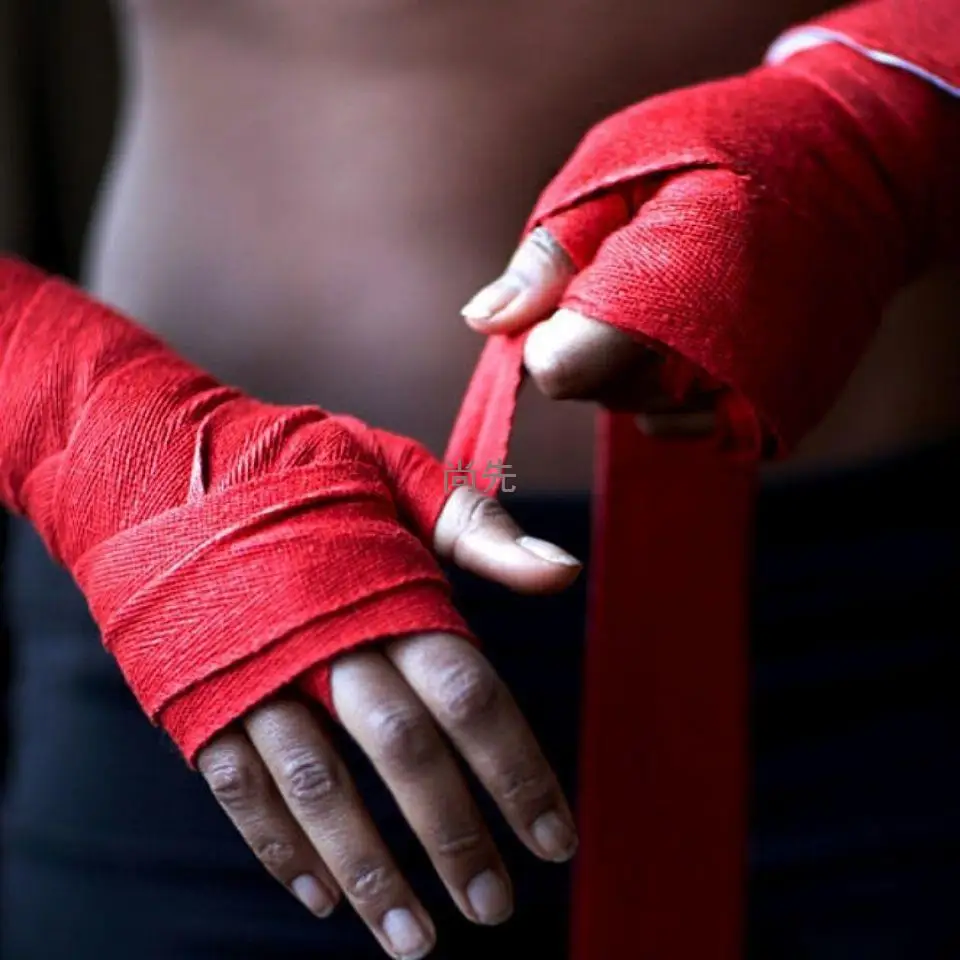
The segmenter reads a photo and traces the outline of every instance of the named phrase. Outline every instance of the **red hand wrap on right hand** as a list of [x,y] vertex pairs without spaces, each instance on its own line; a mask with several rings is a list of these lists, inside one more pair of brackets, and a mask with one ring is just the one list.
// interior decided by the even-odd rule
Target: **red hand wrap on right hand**
[[72,288],[22,264],[0,260],[0,391],[5,409],[0,425],[0,494],[5,505],[29,516],[53,554],[77,578],[109,648],[148,716],[162,724],[191,762],[204,742],[256,703],[300,676],[303,688],[329,705],[327,667],[335,655],[381,637],[433,630],[469,634],[449,600],[446,582],[427,545],[445,499],[443,467],[417,444],[314,409],[272,407],[224,387],[177,357],[155,338]]

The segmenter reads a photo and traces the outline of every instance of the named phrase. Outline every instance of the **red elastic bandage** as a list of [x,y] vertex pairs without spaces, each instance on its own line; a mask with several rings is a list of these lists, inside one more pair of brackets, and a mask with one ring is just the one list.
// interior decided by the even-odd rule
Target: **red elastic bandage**
[[[960,206],[960,101],[960,23],[955,0],[874,0],[826,18],[812,29],[846,38],[789,58],[782,65],[657,97],[617,114],[594,128],[540,199],[528,228],[546,226],[581,270],[560,305],[623,330],[667,356],[668,393],[698,380],[723,387],[722,428],[712,443],[652,441],[640,435],[628,414],[601,416],[590,638],[587,647],[579,812],[582,836],[572,952],[578,960],[612,957],[642,960],[737,960],[742,954],[747,776],[745,619],[754,459],[766,448],[788,449],[826,413],[869,341],[890,295],[933,257],[955,245]],[[447,453],[449,459],[504,460],[521,376],[524,337],[491,337],[474,376]],[[745,457],[718,456],[716,439]]]
[[0,391],[5,409],[0,425],[0,491],[5,505],[31,519],[53,554],[80,583],[108,647],[148,715],[165,727],[190,761],[208,739],[259,701],[300,677],[301,687],[329,704],[327,667],[336,654],[375,639],[434,629],[469,635],[450,602],[445,580],[427,544],[445,498],[443,466],[415,443],[312,408],[286,408],[260,403],[220,384],[176,356],[153,336],[69,286],[15,261],[1,261],[0,266]]

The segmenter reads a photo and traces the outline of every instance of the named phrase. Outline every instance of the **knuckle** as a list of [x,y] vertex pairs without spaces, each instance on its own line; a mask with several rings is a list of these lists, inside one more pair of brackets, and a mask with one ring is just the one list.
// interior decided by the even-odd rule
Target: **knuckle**
[[251,809],[264,794],[265,779],[257,764],[238,758],[230,758],[214,763],[206,772],[207,782],[216,800],[228,811],[237,812]]
[[500,776],[498,793],[504,801],[514,806],[536,808],[547,805],[554,792],[551,778],[541,770],[532,770],[528,767],[507,767]]
[[525,365],[531,378],[539,391],[551,400],[573,399],[580,395],[579,383],[581,376],[573,357],[568,353],[547,342],[545,337],[535,337],[536,327],[528,339],[525,351]]
[[530,374],[538,390],[548,399],[558,401],[576,399],[579,393],[575,385],[575,379],[571,376],[570,371],[562,366],[549,367]]
[[287,785],[291,800],[303,807],[313,807],[320,806],[327,802],[339,792],[341,787],[340,776],[335,763],[330,759],[308,750],[293,751],[283,760],[281,768],[283,780]]
[[458,859],[475,854],[486,846],[483,832],[478,829],[469,829],[471,830],[442,832],[438,838],[435,849],[438,855],[445,859]]
[[468,726],[488,716],[498,705],[500,698],[499,682],[489,666],[478,660],[461,660],[443,670],[438,683],[438,696],[443,714],[449,723],[459,727]]
[[544,259],[560,264],[572,270],[574,266],[568,254],[546,226],[541,225],[534,229],[529,236],[529,244],[536,249]]
[[391,894],[398,886],[398,876],[395,870],[383,863],[359,862],[349,869],[345,886],[345,891],[356,904],[365,905],[381,902]]
[[271,874],[283,878],[290,874],[297,855],[296,847],[291,842],[270,838],[253,844],[253,852]]
[[378,753],[392,763],[408,767],[422,767],[437,757],[440,742],[425,712],[406,706],[395,706],[380,710],[370,720]]
[[467,515],[463,523],[463,531],[461,536],[473,535],[492,524],[502,522],[506,512],[500,503],[492,497],[480,495],[471,498]]

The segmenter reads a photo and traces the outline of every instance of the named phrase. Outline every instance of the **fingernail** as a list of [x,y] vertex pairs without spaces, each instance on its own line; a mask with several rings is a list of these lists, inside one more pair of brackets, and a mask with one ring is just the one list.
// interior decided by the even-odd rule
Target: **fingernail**
[[314,876],[305,874],[298,877],[292,881],[291,888],[294,894],[310,912],[322,918],[329,916],[333,911],[335,905],[327,890]]
[[580,560],[553,544],[538,538],[527,536],[522,536],[516,541],[520,546],[540,559],[566,566],[581,566]]
[[429,952],[431,945],[427,935],[410,910],[405,908],[395,908],[386,913],[382,922],[383,931],[397,956],[405,960],[418,960]]
[[481,321],[489,320],[515,300],[521,291],[520,286],[513,280],[501,277],[475,295],[461,310],[461,314],[466,320]]
[[506,920],[512,911],[512,901],[508,888],[502,879],[491,870],[487,870],[474,877],[467,887],[467,898],[473,911],[480,923],[495,924]]
[[575,830],[555,811],[551,811],[541,816],[533,825],[532,834],[537,844],[548,858],[556,862],[563,862],[569,860],[576,851],[578,841]]

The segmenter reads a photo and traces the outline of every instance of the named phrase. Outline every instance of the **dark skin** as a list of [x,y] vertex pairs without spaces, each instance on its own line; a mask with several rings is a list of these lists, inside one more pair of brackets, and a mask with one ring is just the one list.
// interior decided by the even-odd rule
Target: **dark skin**
[[[509,877],[441,733],[470,765],[520,839],[535,856],[562,863],[577,846],[572,818],[555,779],[511,695],[478,650],[461,638],[434,634],[403,639],[340,657],[332,672],[333,698],[341,722],[372,761],[431,858],[450,895],[466,917],[481,924],[503,922],[512,911]],[[241,729],[218,736],[199,756],[198,767],[228,815],[267,869],[320,916],[329,915],[342,891],[388,952],[405,958],[433,945],[435,929],[377,832],[320,722],[304,704],[282,699],[260,707],[245,718]],[[524,359],[535,384],[550,397],[607,400],[620,383],[632,384],[633,396],[621,398],[638,412],[638,425],[653,435],[696,435],[714,426],[710,410],[675,407],[655,389],[656,356],[620,332],[564,309],[535,327]],[[477,573],[524,592],[546,593],[569,585],[579,568],[552,545],[537,546],[559,562],[544,561],[523,546],[523,535],[498,504],[467,488],[453,493],[434,537],[437,554]],[[540,229],[523,243],[494,289],[520,292],[502,311],[479,322],[476,303],[465,311],[484,330],[522,330],[555,308],[574,269],[548,233]]]
[[[91,244],[89,277],[93,290],[151,326],[190,358],[232,383],[277,402],[319,402],[442,448],[480,341],[455,318],[466,294],[500,270],[535,197],[587,127],[607,113],[652,92],[752,66],[780,28],[832,5],[814,0],[771,5],[763,0],[653,4],[622,0],[428,5],[355,2],[132,0],[119,6],[132,80],[124,124]],[[479,771],[523,841],[540,857],[552,858],[532,834],[541,813],[567,810],[534,747],[525,723],[480,654],[455,638],[429,636],[402,640],[341,659],[334,672],[334,694],[341,719],[382,771],[466,917],[480,920],[467,895],[473,878],[491,872],[506,885],[499,856],[450,767],[453,748]],[[389,954],[410,957],[430,948],[436,933],[369,822],[320,722],[296,699],[268,703],[209,746],[200,768],[256,853],[272,873],[322,915],[344,890]],[[519,482],[525,490],[584,490],[592,473],[591,401],[631,403],[644,430],[699,433],[711,427],[710,411],[673,409],[652,391],[656,360],[626,337],[586,318],[553,312],[570,270],[545,234],[520,251],[513,271],[528,278],[526,299],[485,328],[536,325],[525,356],[532,382],[515,439]],[[892,347],[868,365],[858,401],[813,446],[818,454],[847,459],[900,446],[943,426],[943,402],[933,412],[915,401],[931,394],[931,370],[940,385],[955,382],[943,357],[957,357],[953,321],[923,328],[903,322]],[[544,593],[568,584],[576,568],[512,554],[513,531],[478,545],[475,513],[453,520],[435,544],[439,553],[518,589]],[[423,947],[390,948],[383,921],[395,910],[408,909],[423,924]],[[877,397],[905,415],[879,417]],[[616,396],[625,382],[640,387],[640,396]],[[915,358],[907,376],[899,377],[905,355]],[[481,527],[506,525],[495,513]]]
[[461,311],[468,325],[481,334],[512,334],[531,329],[524,348],[524,366],[537,390],[551,400],[591,401],[609,408],[635,412],[638,429],[646,435],[664,437],[695,437],[711,433],[716,423],[711,396],[695,397],[680,405],[659,391],[659,355],[627,334],[569,309],[557,309],[564,292],[577,271],[562,248],[554,240],[546,228],[534,230],[520,245],[501,276],[477,293]]
[[[476,97],[485,104],[508,77],[498,66],[475,63],[465,89],[443,80],[454,67],[445,36],[471,37],[499,22],[496,14],[450,7],[447,24],[431,42],[421,30],[438,21],[404,12],[385,52],[364,52],[377,38],[365,16],[350,26],[345,9],[329,11],[313,28],[302,4],[273,5],[262,29],[250,29],[257,4],[205,6],[144,2],[129,6],[125,21],[139,73],[114,181],[94,236],[92,289],[148,324],[212,372],[274,400],[318,401],[440,445],[464,386],[478,342],[454,323],[463,292],[494,268],[522,216],[521,197],[464,237],[462,256],[449,230],[475,199],[490,207],[469,165],[457,167],[436,144],[421,158],[424,137],[440,131]],[[340,720],[379,770],[464,916],[475,922],[500,923],[513,909],[509,877],[454,764],[455,751],[472,767],[526,847],[541,859],[565,861],[577,844],[566,802],[513,698],[476,648],[453,636],[410,637],[341,657],[332,673],[333,693]],[[205,748],[197,764],[217,798],[265,867],[321,917],[345,894],[388,954],[420,957],[433,946],[437,932],[371,822],[330,742],[324,721],[297,699],[281,697],[261,707]],[[526,593],[550,592],[567,586],[579,571],[574,562],[549,562],[516,545],[517,530],[489,500],[479,507],[460,490],[440,519],[435,546],[439,555]],[[532,440],[522,425],[516,449],[528,451],[527,467],[516,466],[519,482],[536,490],[547,476],[576,489],[590,472],[589,410],[571,430],[569,412],[548,428],[535,416]],[[592,30],[596,41],[580,69],[595,78],[607,55],[606,29],[580,11],[576,33],[556,40],[565,49]],[[355,372],[352,337],[377,375],[377,390]],[[582,105],[561,123],[567,147],[588,117]],[[596,363],[624,372],[624,358],[601,346]],[[558,62],[533,84],[552,88],[568,71]],[[397,62],[422,45],[423,76]],[[411,219],[430,215],[434,226],[419,238],[408,231]],[[346,283],[349,324],[330,294]],[[619,58],[633,63],[636,47],[618,34]],[[460,129],[478,136],[496,114]],[[382,282],[369,283],[368,263],[381,262]],[[298,371],[291,357],[310,357],[309,370]],[[369,108],[382,120],[372,125],[360,121]],[[394,98],[388,114],[380,114],[382,96]],[[513,119],[525,123],[531,116],[529,103]],[[418,392],[430,383],[430,405]],[[616,339],[633,359],[633,344]],[[593,80],[581,88],[592,101]],[[268,326],[269,341],[253,345]],[[369,404],[389,397],[381,411]]]
[[[461,637],[441,633],[405,637],[341,656],[330,675],[333,699],[341,723],[373,762],[464,916],[477,923],[500,923],[513,912],[510,878],[453,757],[458,752],[488,791],[521,842],[541,859],[562,862],[573,856],[577,841],[572,816],[555,777],[510,693],[478,649]],[[280,696],[250,712],[237,727],[218,735],[199,754],[198,767],[220,804],[268,871],[320,918],[329,915],[343,894],[389,955],[403,958],[424,956],[435,942],[436,929],[371,820],[317,712],[297,699]],[[434,544],[438,555],[478,574],[526,593],[548,593],[567,587],[580,571],[577,561],[553,545],[525,537],[498,503],[465,486],[452,493],[437,525]]]
[[[432,634],[402,638],[341,657],[332,671],[332,691],[340,722],[374,763],[433,862],[450,895],[467,919],[479,923],[502,923],[513,910],[510,878],[454,760],[459,753],[489,792],[521,842],[540,859],[562,863],[574,854],[578,838],[566,799],[514,699],[477,648],[458,637]],[[350,902],[388,954],[398,957],[422,956],[435,942],[436,930],[370,819],[329,736],[329,721],[313,706],[283,694],[252,711],[232,728],[213,739],[200,753],[197,766],[222,807],[266,869],[319,917],[327,916],[343,897]],[[518,591],[535,594],[564,590],[581,571],[578,562],[551,545],[525,537],[498,504],[470,490],[458,490],[449,500],[437,526],[434,545],[439,556]]]

